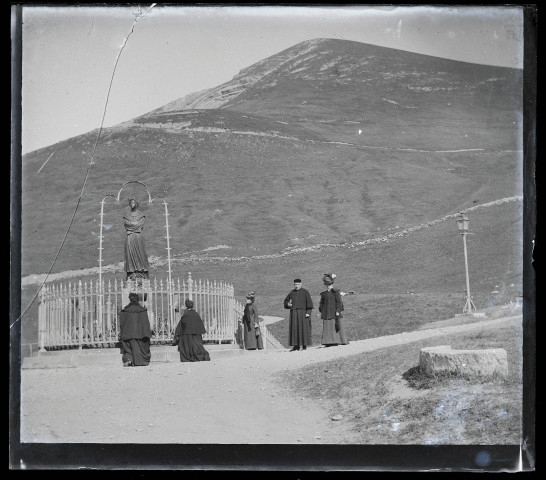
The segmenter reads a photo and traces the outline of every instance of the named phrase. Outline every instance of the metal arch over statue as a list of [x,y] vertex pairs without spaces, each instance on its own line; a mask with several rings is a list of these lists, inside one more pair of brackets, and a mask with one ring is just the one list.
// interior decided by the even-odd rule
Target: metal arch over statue
[[[38,330],[40,351],[69,348],[102,347],[114,347],[119,335],[119,311],[128,303],[128,294],[132,292],[139,293],[142,303],[147,309],[154,333],[151,342],[157,344],[170,343],[178,320],[174,309],[175,303],[180,304],[187,298],[195,298],[206,324],[207,341],[236,343],[236,334],[238,322],[243,313],[243,306],[235,299],[233,286],[222,282],[195,282],[188,271],[188,280],[174,284],[172,277],[170,247],[168,204],[162,196],[152,196],[147,186],[138,180],[124,183],[116,195],[108,194],[101,200],[99,239],[99,277],[98,282],[80,280],[77,284],[59,285],[47,284],[42,288],[38,313]],[[128,184],[138,184],[146,189],[150,206],[157,198],[164,204],[168,267],[168,279],[166,283],[162,280],[141,278],[140,284],[131,278],[120,281],[116,278],[104,282],[102,275],[102,257],[104,234],[104,209],[106,201],[111,197],[119,205],[122,191]],[[139,205],[129,205],[133,212]],[[168,309],[163,308],[168,303]]]
[[[151,302],[151,295],[149,295],[149,263],[142,233],[146,217],[138,210],[139,204],[135,198],[129,198],[129,207],[127,213],[123,216],[125,232],[124,250],[125,292],[123,300],[128,300],[128,293],[133,292],[138,293],[145,304]],[[155,199],[159,199],[163,202],[165,209],[166,231],[168,270],[169,291],[172,290],[172,277],[170,253],[170,245],[168,204],[162,196],[152,196],[146,184],[136,179],[125,183],[119,190],[117,195],[107,194],[101,201],[99,244],[99,289],[103,290],[102,271],[102,264],[104,204],[108,197],[115,198],[116,204],[120,204],[121,193],[125,187],[131,184],[138,184],[145,188],[148,196],[148,204],[151,205]],[[175,314],[171,295],[169,295],[169,313],[173,318]]]

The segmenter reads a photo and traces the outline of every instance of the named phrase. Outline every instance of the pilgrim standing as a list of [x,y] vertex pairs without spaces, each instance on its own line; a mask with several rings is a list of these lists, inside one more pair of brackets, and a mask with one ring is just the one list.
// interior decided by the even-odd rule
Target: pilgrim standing
[[120,331],[121,349],[123,366],[145,366],[149,364],[151,359],[150,344],[150,340],[152,333],[146,308],[140,305],[139,301],[139,297],[137,293],[132,292],[128,294],[130,303],[123,308],[120,313]]
[[257,308],[255,302],[255,292],[249,292],[246,297],[246,304],[244,309],[243,322],[243,326],[244,344],[246,349],[249,350],[263,349],[263,342],[260,328]]
[[301,279],[297,278],[294,281],[294,288],[286,297],[284,301],[284,309],[290,309],[289,324],[289,345],[293,347],[290,351],[297,351],[301,348],[305,351],[307,346],[312,344],[311,337],[311,313],[313,306],[310,294],[307,290],[301,287]]
[[324,274],[323,278],[323,282],[328,290],[321,292],[320,297],[319,310],[323,324],[322,340],[321,343],[327,347],[341,344],[342,345],[350,344],[346,336],[342,312],[344,308],[341,296],[341,292],[333,286],[336,275],[332,274]]
[[180,362],[210,361],[210,355],[204,347],[202,339],[202,334],[206,333],[203,321],[198,313],[194,309],[194,302],[186,298],[185,303],[186,308],[176,328],[173,343],[174,346],[178,346],[178,350],[180,354]]

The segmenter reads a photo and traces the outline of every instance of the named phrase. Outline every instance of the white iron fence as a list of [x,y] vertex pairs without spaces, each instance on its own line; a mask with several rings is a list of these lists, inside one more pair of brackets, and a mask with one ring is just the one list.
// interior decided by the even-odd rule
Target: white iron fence
[[203,336],[204,342],[237,343],[238,322],[242,316],[243,306],[235,300],[233,286],[224,282],[193,280],[190,273],[187,280],[165,281],[161,280],[145,281],[140,284],[131,281],[127,282],[110,281],[101,283],[97,281],[45,285],[42,290],[39,311],[39,337],[40,351],[68,348],[104,348],[118,346],[119,324],[119,312],[128,302],[128,292],[135,292],[139,294],[142,304],[147,308],[151,326],[154,333],[151,344],[168,344],[172,341],[175,329],[181,315],[186,298],[193,300],[196,310],[204,321],[206,332]]

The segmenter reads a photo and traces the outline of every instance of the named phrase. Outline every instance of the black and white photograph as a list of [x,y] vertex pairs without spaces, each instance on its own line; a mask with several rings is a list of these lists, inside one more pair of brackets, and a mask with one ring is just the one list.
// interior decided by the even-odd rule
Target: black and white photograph
[[536,60],[533,51],[535,6],[318,5],[180,5],[151,3],[124,5],[12,5],[12,90],[10,242],[10,469],[213,469],[325,471],[364,470],[535,471],[535,280],[533,253],[536,218],[535,151]]

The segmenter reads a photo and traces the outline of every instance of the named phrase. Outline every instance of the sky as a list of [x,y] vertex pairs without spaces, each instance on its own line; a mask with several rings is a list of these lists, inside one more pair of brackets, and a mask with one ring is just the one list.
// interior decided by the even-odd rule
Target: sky
[[99,128],[102,121],[105,128],[129,120],[191,93],[216,86],[229,80],[242,69],[303,41],[315,38],[333,38],[349,40],[475,63],[521,68],[523,63],[523,9],[516,7],[445,7],[414,6],[406,7],[319,6],[315,7],[198,7],[164,6],[150,3],[139,6],[23,6],[22,154]]

